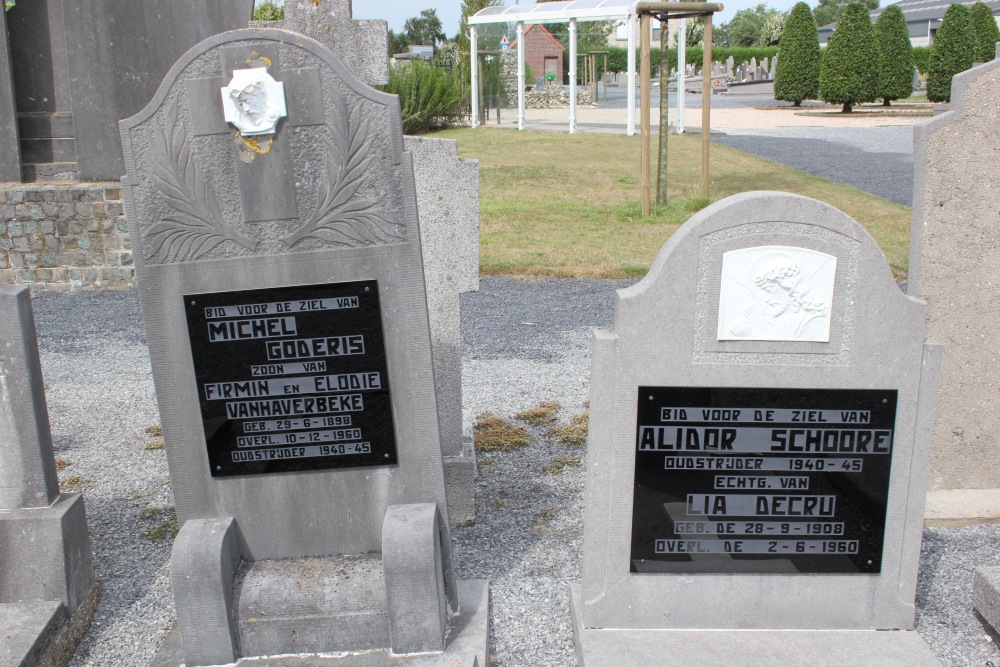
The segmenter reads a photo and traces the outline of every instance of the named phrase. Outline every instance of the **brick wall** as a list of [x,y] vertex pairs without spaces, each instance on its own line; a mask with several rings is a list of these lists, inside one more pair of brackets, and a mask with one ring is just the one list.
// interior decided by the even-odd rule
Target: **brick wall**
[[[556,84],[562,84],[563,60],[563,48],[543,26],[537,25],[527,26],[524,36],[525,63],[531,67],[534,78],[544,77],[545,72],[544,63],[546,57],[558,57]],[[516,41],[510,47],[511,51],[516,49]]]
[[121,189],[119,183],[98,183],[36,184],[0,185],[0,281],[19,284],[32,283],[77,286],[127,285],[133,280],[132,256],[121,197]]

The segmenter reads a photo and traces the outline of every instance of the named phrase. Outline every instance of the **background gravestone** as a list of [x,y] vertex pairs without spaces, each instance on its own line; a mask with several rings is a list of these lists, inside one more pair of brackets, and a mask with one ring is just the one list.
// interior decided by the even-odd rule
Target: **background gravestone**
[[[171,69],[152,102],[139,115],[120,123],[129,175],[123,182],[150,351],[179,520],[184,523],[172,552],[171,575],[185,664],[229,663],[239,656],[307,652],[383,650],[406,653],[448,650],[485,657],[487,603],[484,582],[454,582],[411,154],[404,150],[397,98],[370,89],[330,52],[304,35],[278,30],[247,30],[215,36],[192,49]],[[288,118],[279,118],[276,133],[254,136],[224,126],[220,91],[236,70],[264,70],[284,86]],[[255,87],[226,92],[255,109]],[[278,98],[267,93],[265,111]]]
[[996,176],[996,152],[1000,142],[1000,61],[992,61],[955,76],[950,111],[914,127],[914,201],[909,264],[908,293],[928,301],[928,333],[944,344],[941,387],[930,474],[928,518],[1000,518],[1000,391],[993,375],[983,370],[1000,366],[1000,334],[996,277],[1000,271],[1000,260],[992,250],[1000,241],[1000,188]]
[[937,661],[912,629],[939,348],[924,337],[924,304],[899,292],[879,247],[857,223],[829,206],[803,197],[778,193],[749,193],[724,199],[695,216],[672,236],[641,283],[618,292],[614,331],[596,333],[594,343],[582,584],[573,590],[578,652],[584,664],[706,664],[722,656],[741,655],[747,665],[853,664],[934,665]]
[[199,41],[218,32],[246,26],[252,15],[254,0],[218,0],[210,3],[182,1],[165,3],[148,0],[93,0],[89,2],[70,2],[66,0],[36,0],[20,3],[8,13],[14,80],[24,163],[56,163],[68,166],[76,162],[81,180],[115,180],[124,173],[116,122],[139,111],[153,95],[157,84],[177,58]]
[[83,499],[80,494],[59,492],[29,290],[0,283],[0,402],[0,664],[33,667],[48,647],[47,660],[62,660],[54,655],[71,655],[93,615],[100,593],[95,581]]
[[0,12],[0,182],[21,181],[20,166],[21,162],[18,136],[13,73],[11,65],[6,16],[6,12]]

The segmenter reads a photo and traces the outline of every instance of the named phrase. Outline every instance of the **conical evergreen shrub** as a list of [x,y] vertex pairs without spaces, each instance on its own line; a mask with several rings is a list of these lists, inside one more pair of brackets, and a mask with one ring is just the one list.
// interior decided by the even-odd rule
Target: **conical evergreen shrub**
[[913,81],[914,59],[905,18],[901,9],[896,5],[889,5],[879,16],[874,27],[879,55],[878,97],[882,98],[887,107],[891,100],[905,99],[910,96],[913,90]]
[[811,9],[805,2],[798,2],[792,9],[785,21],[779,47],[774,86],[775,92],[775,99],[793,102],[795,106],[800,106],[803,100],[818,98],[821,56],[817,28]]
[[853,2],[848,5],[829,41],[822,63],[820,82],[820,98],[832,104],[842,104],[844,113],[851,112],[854,104],[874,101],[878,95],[879,56],[868,8],[860,2]]
[[970,10],[963,4],[952,4],[946,12],[941,25],[933,39],[927,83],[927,97],[932,102],[950,102],[952,77],[956,74],[971,68],[975,51],[973,30],[971,24]]
[[996,54],[996,45],[1000,38],[1000,28],[990,8],[982,2],[978,2],[971,7],[970,18],[975,36],[974,57],[974,62],[987,62],[993,60]]

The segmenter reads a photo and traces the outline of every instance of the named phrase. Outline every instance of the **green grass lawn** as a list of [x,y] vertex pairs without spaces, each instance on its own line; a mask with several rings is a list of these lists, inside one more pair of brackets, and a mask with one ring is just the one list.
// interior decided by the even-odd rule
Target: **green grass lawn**
[[779,190],[808,196],[835,206],[857,220],[878,242],[898,279],[906,275],[911,210],[848,186],[816,177],[715,144],[711,146],[710,200],[700,198],[700,137],[671,135],[669,147],[669,205],[654,208],[652,216],[641,216],[640,191],[640,137],[463,128],[435,133],[433,137],[457,139],[460,155],[480,161],[481,273],[533,276],[621,278],[643,276],[667,238],[694,213],[710,203],[738,193],[753,190]]

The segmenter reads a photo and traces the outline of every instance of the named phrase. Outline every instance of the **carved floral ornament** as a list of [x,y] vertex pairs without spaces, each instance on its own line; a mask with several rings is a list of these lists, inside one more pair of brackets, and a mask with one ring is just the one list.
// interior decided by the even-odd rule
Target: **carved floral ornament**
[[[165,110],[162,121],[153,121],[149,134],[151,151],[150,169],[153,183],[166,207],[146,233],[149,242],[147,258],[170,263],[196,260],[223,243],[234,243],[254,252],[260,241],[241,234],[225,219],[208,177],[197,164],[186,124],[179,114],[179,101],[176,96]],[[375,157],[371,153],[370,123],[361,107],[350,108],[339,91],[335,88],[331,107],[335,120],[327,125],[328,137],[324,140],[326,173],[317,186],[315,208],[305,223],[282,241],[290,248],[309,237],[331,244],[352,247],[399,243],[405,240],[404,224],[395,213],[382,207],[378,200],[358,197]],[[239,114],[253,121],[276,113],[276,99],[265,92],[262,97],[254,97],[263,89],[240,81],[234,76],[234,83],[225,90],[249,92],[241,99],[240,92],[231,100],[242,100]],[[285,116],[283,88],[281,94],[281,117]],[[248,72],[267,74],[265,68],[256,68]]]

